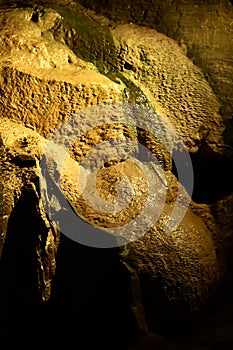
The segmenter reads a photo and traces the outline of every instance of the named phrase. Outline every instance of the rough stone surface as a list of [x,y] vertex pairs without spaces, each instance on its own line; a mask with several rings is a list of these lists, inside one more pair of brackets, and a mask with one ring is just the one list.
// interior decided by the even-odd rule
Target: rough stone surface
[[[48,136],[61,121],[71,114],[89,106],[111,101],[119,101],[122,97],[121,87],[100,74],[93,66],[77,58],[69,48],[63,44],[56,42],[49,30],[55,24],[49,19],[41,28],[32,20],[33,9],[25,9],[1,10],[0,16],[1,20],[1,58],[0,62],[1,72],[1,116],[20,121],[34,128],[43,136]],[[61,16],[57,13],[51,12],[57,21],[61,20]],[[46,37],[46,31],[51,34]]]
[[[65,42],[76,54],[93,63],[102,71],[113,80],[123,83],[127,89],[126,99],[130,101],[147,104],[160,113],[174,125],[190,151],[196,151],[204,140],[220,153],[224,143],[221,139],[225,126],[223,117],[218,114],[220,105],[212,90],[205,79],[204,75],[186,56],[176,42],[154,30],[129,24],[121,25],[114,23],[88,12],[88,18],[84,12],[80,22],[75,23],[75,30],[70,29],[74,26],[73,21],[63,22],[60,27],[55,28],[54,35],[57,39]],[[67,38],[67,29],[70,34],[71,38]],[[73,17],[76,12],[74,7]],[[60,12],[65,11],[61,7]]]
[[201,68],[219,100],[221,105],[221,113],[225,120],[227,126],[226,133],[224,136],[225,146],[232,147],[232,126],[230,121],[232,117],[233,107],[232,53],[233,43],[232,20],[233,7],[231,2],[227,0],[217,1],[175,1],[167,0],[162,2],[154,1],[126,1],[110,1],[112,2],[105,1],[104,5],[92,0],[82,0],[81,3],[85,6],[112,19],[122,23],[135,23],[139,25],[155,28],[160,32],[176,40],[184,51],[193,61],[197,66]]
[[[82,132],[62,164],[57,164],[57,157],[47,159],[50,167],[50,179],[55,188],[58,174],[63,192],[73,208],[85,221],[100,228],[122,227],[121,236],[125,234],[124,225],[136,218],[145,204],[148,194],[148,184],[142,169],[129,160],[123,160],[129,149],[122,149],[122,157],[104,161],[97,174],[97,190],[101,198],[110,203],[117,198],[117,183],[124,179],[132,183],[134,195],[128,206],[119,212],[104,213],[96,207],[91,187],[88,194],[93,205],[86,203],[81,190],[89,180],[90,172],[80,164],[89,152],[107,139],[138,140],[155,154],[162,166],[157,173],[157,207],[164,205],[162,189],[166,189],[166,202],[161,216],[148,232],[122,250],[98,250],[75,243],[59,233],[42,201],[39,179],[44,180],[39,165],[48,139],[54,130],[74,112],[89,109],[91,115],[90,127],[104,121],[105,113],[112,117],[118,117],[117,103],[137,103],[157,111],[165,123],[170,122],[178,131],[190,152],[195,153],[204,144],[221,156],[232,154],[231,126],[227,125],[232,106],[231,95],[231,27],[225,28],[233,7],[226,1],[193,4],[187,1],[144,2],[122,7],[123,2],[106,2],[105,10],[90,1],[82,2],[111,18],[128,23],[118,23],[87,10],[75,2],[62,0],[48,5],[43,1],[38,1],[40,6],[18,3],[8,6],[6,1],[1,2],[0,19],[0,158],[1,171],[0,178],[1,278],[3,282],[0,291],[3,299],[7,296],[22,313],[23,301],[42,310],[37,322],[39,327],[45,320],[43,309],[48,318],[43,329],[51,326],[54,332],[64,330],[57,319],[61,308],[65,320],[79,315],[80,343],[84,340],[93,347],[96,339],[99,345],[106,334],[98,327],[99,315],[103,313],[109,332],[106,343],[116,338],[116,350],[126,346],[125,335],[131,345],[140,332],[157,331],[165,335],[178,331],[178,322],[183,324],[203,311],[222,281],[230,281],[232,242],[232,194],[210,205],[194,203],[182,186],[181,204],[188,207],[185,217],[171,234],[165,233],[165,224],[176,202],[179,184],[175,176],[170,154],[161,143],[151,135],[150,131],[124,125],[102,125],[87,131],[80,121],[78,127]],[[149,332],[135,347],[152,346],[170,346]],[[50,206],[59,217],[62,207],[54,191]],[[97,158],[112,152],[109,145],[95,154]],[[129,22],[153,27],[178,41],[181,47],[173,40],[153,29],[138,26]],[[61,132],[58,137],[64,147],[73,133],[64,136]],[[219,16],[219,25],[215,30],[213,22],[213,13]],[[76,180],[79,169],[83,171],[82,184]],[[69,321],[66,327],[67,334],[76,327]],[[123,199],[131,193],[127,185],[123,190]],[[93,168],[97,161],[93,156],[88,163]],[[54,147],[54,157],[62,148]],[[179,152],[179,141],[173,145]],[[208,10],[202,19],[203,12],[209,4]],[[168,10],[165,24],[165,5]],[[89,330],[96,330],[91,338]],[[223,41],[218,39],[223,31]],[[132,151],[139,152],[138,145]],[[90,109],[98,105],[101,109]],[[193,63],[187,56],[194,58]]]
[[[177,303],[181,302],[185,304],[185,310],[188,314],[201,309],[210,295],[210,291],[215,288],[218,280],[219,268],[212,237],[205,226],[194,214],[188,213],[179,228],[170,235],[163,232],[163,226],[175,200],[176,194],[172,191],[173,195],[168,196],[164,215],[151,231],[133,244],[133,262],[126,256],[125,261],[136,268],[141,279],[143,293],[145,300],[150,306],[150,310],[147,315],[151,323],[151,327],[156,329],[158,320],[162,324],[165,320],[165,314],[158,316],[156,308],[162,303],[163,307],[170,309],[169,313],[174,319],[178,318],[176,307]],[[38,217],[43,229],[39,232],[35,233],[37,242],[34,247],[34,257],[37,263],[37,276],[42,294],[47,299],[51,291],[51,283],[55,270],[54,254],[56,253],[59,237],[44,211],[38,191],[38,163],[46,143],[36,132],[17,123],[3,119],[1,125],[1,134],[5,149],[3,158],[1,162],[4,171],[2,175],[2,182],[5,186],[5,196],[12,199],[7,201],[12,206],[3,206],[5,223],[2,227],[8,229],[7,222],[12,214],[12,210],[26,189],[33,206],[38,213]],[[77,181],[77,163],[69,157],[64,164],[63,173],[64,182],[63,183],[64,193],[82,215],[90,222],[99,226],[103,225],[109,227],[121,224],[120,219],[130,221],[135,215],[147,194],[145,186],[142,181],[144,175],[136,171],[135,165],[127,162],[109,164],[107,168],[102,170],[99,174],[98,188],[103,197],[109,200],[115,197],[114,189],[116,182],[125,177],[134,184],[136,195],[126,215],[116,217],[103,215],[97,212],[89,211],[80,199],[80,192]],[[147,288],[148,281],[152,284],[152,288],[157,296],[154,306],[154,296],[149,293]],[[2,231],[2,245],[4,242],[6,231]],[[172,176],[167,173],[166,176],[172,184]],[[187,196],[184,190],[184,202]],[[154,308],[152,313],[151,304]]]
[[[142,295],[150,328],[157,331],[171,330],[174,322],[188,320],[194,314],[200,312],[214,295],[218,284],[221,279],[220,275],[223,271],[222,263],[224,259],[220,250],[219,257],[216,253],[216,248],[219,242],[216,225],[213,215],[209,211],[209,206],[203,207],[192,203],[180,225],[170,234],[165,232],[165,225],[177,198],[178,183],[175,177],[167,171],[165,175],[168,185],[168,190],[166,202],[162,215],[149,232],[130,244],[132,251],[122,257],[129,266],[134,267],[138,273],[141,281]],[[122,226],[131,221],[140,213],[148,195],[145,177],[135,165],[127,161],[123,162],[117,161],[100,170],[97,180],[97,189],[104,199],[110,201],[116,198],[116,183],[124,178],[132,183],[135,191],[135,195],[129,206],[116,214],[100,212],[93,199],[91,207],[84,201],[80,192],[80,187],[77,182],[77,166],[73,166],[73,159],[67,159],[62,176],[62,187],[66,196],[80,214],[90,223],[100,228],[105,227],[109,228]],[[189,202],[188,194],[182,189],[182,201],[183,205]],[[57,167],[55,165],[51,171],[51,176],[55,180]],[[210,232],[201,217],[206,217],[206,222],[211,230]],[[124,226],[121,233],[124,237]],[[193,214],[192,209],[199,215]],[[158,196],[157,203],[161,200]]]

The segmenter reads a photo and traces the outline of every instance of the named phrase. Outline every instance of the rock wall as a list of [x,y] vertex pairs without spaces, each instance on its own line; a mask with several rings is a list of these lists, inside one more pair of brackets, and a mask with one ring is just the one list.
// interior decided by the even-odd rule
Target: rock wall
[[119,22],[129,23],[130,22],[149,27],[154,28],[179,42],[181,46],[194,63],[202,69],[206,77],[219,99],[222,105],[222,113],[227,119],[232,117],[232,66],[231,62],[232,52],[232,30],[231,25],[233,8],[231,2],[226,0],[220,1],[165,1],[161,2],[155,1],[111,1],[99,2],[88,0],[84,0],[80,2],[85,6],[93,10]]
[[145,1],[141,2],[129,1],[106,2],[86,1],[80,1],[84,6],[104,15],[111,19],[121,23],[132,23],[156,29],[160,32],[176,40],[185,53],[202,71],[217,97],[220,103],[220,112],[225,121],[224,142],[231,157],[232,155],[232,149],[233,131],[232,124],[233,102],[233,89],[232,54],[233,40],[232,23],[233,7],[231,2],[227,0],[217,1],[169,1],[171,0],[161,2],[155,1]]
[[[25,307],[26,328],[32,329],[35,338],[42,323],[41,347],[44,343],[47,326],[58,333],[56,341],[50,336],[50,344],[67,344],[67,335],[73,334],[69,339],[71,345],[76,337],[75,317],[80,330],[78,345],[85,341],[90,348],[97,345],[107,349],[114,338],[116,349],[128,347],[138,337],[152,330],[169,337],[180,336],[179,330],[203,312],[223,280],[227,279],[231,265],[228,260],[232,250],[225,247],[232,241],[231,217],[232,213],[231,187],[224,192],[220,191],[215,203],[199,204],[192,201],[182,186],[180,200],[184,206],[190,202],[186,215],[177,228],[169,236],[166,232],[165,224],[176,202],[179,184],[172,172],[176,172],[169,152],[151,133],[151,127],[156,119],[150,119],[147,130],[121,124],[95,126],[104,120],[105,114],[114,119],[120,116],[117,106],[137,103],[157,113],[165,124],[173,125],[183,139],[188,151],[194,155],[201,153],[205,159],[210,153],[222,158],[232,156],[231,127],[227,126],[232,108],[231,93],[231,28],[225,27],[233,8],[227,1],[190,3],[186,1],[145,2],[141,3],[109,2],[103,4],[82,2],[85,6],[93,8],[95,13],[72,1],[51,2],[49,6],[40,0],[37,5],[17,2],[10,5],[3,0],[0,11],[0,94],[0,154],[1,172],[0,176],[1,206],[1,300],[7,300],[2,306],[7,322],[2,321],[6,334],[2,336],[7,345],[11,328],[25,342],[23,327],[17,327]],[[162,179],[158,174],[160,187],[166,186],[165,203],[161,217],[144,235],[123,249],[96,249],[84,246],[67,238],[51,218],[50,210],[59,217],[64,206],[57,193],[57,177],[61,178],[62,192],[74,211],[88,222],[101,228],[123,227],[125,223],[136,217],[146,201],[148,191],[145,176],[131,161],[116,157],[103,163],[97,177],[97,188],[106,201],[113,201],[117,195],[117,183],[124,178],[132,183],[135,195],[126,211],[107,215],[85,204],[76,178],[80,163],[92,148],[111,138],[123,140],[139,141],[158,157]],[[49,180],[53,190],[52,194],[38,184],[45,179],[40,165],[51,135],[72,113],[81,111],[77,126],[83,134],[71,148],[61,170],[56,157],[50,159]],[[90,111],[90,130],[86,132],[81,120],[86,110]],[[72,135],[72,129],[68,135],[58,134],[64,146]],[[215,31],[212,14],[219,14],[219,24]],[[180,153],[180,143],[175,139],[172,151]],[[42,201],[42,191],[48,200],[48,207]],[[112,148],[106,148],[96,156],[102,156]],[[62,148],[54,147],[54,157]],[[223,192],[229,196],[217,201]],[[105,322],[100,323],[100,314],[104,314]],[[62,323],[63,319],[69,319],[66,326]],[[223,41],[218,39],[223,31]],[[32,327],[29,320],[33,313]],[[9,344],[16,346],[12,338]]]

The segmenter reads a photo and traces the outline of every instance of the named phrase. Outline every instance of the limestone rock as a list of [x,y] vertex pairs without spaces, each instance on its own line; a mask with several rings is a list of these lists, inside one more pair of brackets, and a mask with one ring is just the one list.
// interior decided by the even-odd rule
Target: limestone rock
[[[169,120],[175,127],[190,151],[195,152],[203,141],[219,152],[223,152],[223,144],[222,137],[225,126],[223,117],[219,115],[220,104],[211,88],[207,82],[203,73],[186,56],[176,42],[152,29],[129,24],[120,25],[105,19],[90,12],[83,12],[81,22],[74,25],[68,14],[66,22],[61,23],[60,27],[54,29],[54,36],[59,35],[74,52],[86,60],[91,61],[112,80],[120,82],[126,86],[126,100],[148,105]],[[72,16],[78,16],[74,3]],[[67,39],[67,30],[73,39]],[[60,13],[66,12],[61,6]],[[150,142],[153,150],[153,141]]]
[[[150,231],[131,245],[132,251],[121,257],[126,264],[137,271],[140,277],[143,296],[143,302],[151,329],[159,330],[158,324],[163,326],[169,314],[169,319],[177,320],[200,310],[215,288],[218,281],[219,267],[211,234],[200,220],[189,211],[178,229],[169,235],[162,230],[175,198],[168,196],[164,214],[159,222]],[[20,241],[19,246],[25,244],[25,249],[29,249],[33,257],[33,263],[37,272],[34,276],[34,294],[37,287],[40,292],[40,296],[46,300],[50,297],[52,282],[54,278],[56,265],[55,260],[59,239],[57,228],[53,225],[43,204],[38,185],[38,178],[40,174],[38,163],[48,142],[34,131],[19,124],[4,118],[1,123],[0,131],[5,149],[1,161],[2,170],[1,181],[5,186],[5,196],[8,200],[9,206],[4,201],[2,209],[7,210],[4,215],[6,219],[3,234],[2,245],[7,234],[2,258],[3,266],[9,258],[6,254],[10,246],[13,247],[16,238],[12,238],[12,228],[16,230],[13,219],[19,222],[14,213],[23,217],[22,210],[27,207],[34,220],[33,227],[21,221],[30,236],[34,237],[32,247],[27,244],[23,237]],[[134,165],[126,162],[113,162],[99,173],[99,190],[104,197],[114,198],[114,186],[119,179],[126,176],[131,180],[144,175],[135,171]],[[77,173],[78,164],[73,159],[68,157],[63,169],[63,190],[69,200],[80,210],[79,203],[80,192],[74,177]],[[109,222],[97,212],[93,217],[93,224],[100,226]],[[141,181],[135,188],[141,200],[147,193],[143,189]],[[139,203],[136,199],[127,219],[131,218]],[[20,279],[27,285],[29,276],[25,275],[22,269]],[[32,293],[24,287],[25,299]],[[157,313],[160,305],[168,312]],[[180,304],[184,307],[184,314],[179,311]],[[89,221],[88,212],[85,208],[83,212]],[[28,158],[36,162],[28,164]],[[32,227],[36,230],[32,234]],[[187,195],[184,191],[184,200]],[[118,218],[117,225],[119,221],[123,216]],[[26,267],[19,263],[20,267]]]
[[168,0],[162,2],[154,1],[127,1],[127,6],[125,1],[113,1],[109,2],[105,1],[104,6],[93,0],[80,0],[84,6],[104,15],[113,20],[123,23],[133,23],[143,26],[154,28],[177,41],[185,53],[202,71],[220,102],[220,111],[227,125],[222,142],[226,151],[232,156],[232,123],[231,123],[233,107],[233,83],[232,60],[231,62],[233,44],[232,19],[233,7],[231,2],[227,0],[219,1],[182,1],[176,2]]
[[[59,343],[59,339],[71,345],[73,337],[77,338],[77,331],[67,340],[67,334],[63,337],[64,331],[69,325],[70,329],[80,323],[79,341],[81,345],[89,330],[96,333],[94,338],[86,339],[86,345],[93,342],[102,344],[104,340],[103,330],[95,323],[100,321],[100,313],[106,315],[105,327],[109,327],[109,331],[112,335],[105,335],[105,339],[119,333],[119,323],[117,329],[115,325],[121,314],[123,324],[128,316],[134,325],[135,321],[130,310],[129,287],[129,278],[120,262],[117,250],[99,250],[77,244],[63,235],[60,243],[60,233],[56,224],[52,222],[44,202],[41,189],[41,174],[40,161],[48,142],[35,131],[11,120],[1,117],[0,130],[2,140],[0,164],[1,168],[0,180],[1,188],[0,198],[1,258],[0,275],[1,279],[0,290],[2,312],[1,327],[1,347],[15,345],[15,337],[9,340],[9,329],[15,334],[18,342],[27,343],[27,337],[21,329],[26,327],[37,338],[39,328],[41,333],[38,339],[39,345],[48,340],[46,328],[59,333],[54,341],[53,335],[49,340],[54,344]],[[118,346],[127,337],[132,337],[128,333],[131,324],[127,329],[127,334],[122,335],[117,342]],[[66,320],[65,327],[61,319],[61,314]],[[73,314],[79,315],[75,318],[77,323],[73,323]],[[4,328],[9,328],[5,337]],[[102,332],[102,338],[98,340],[100,336],[98,332]],[[19,316],[22,322],[17,323]],[[72,165],[77,165],[74,159]]]
[[[214,295],[220,282],[220,275],[223,271],[222,259],[224,259],[222,255],[216,255],[216,249],[217,243],[214,238],[220,239],[216,232],[217,228],[214,217],[208,212],[208,207],[197,210],[198,206],[192,203],[188,209],[189,197],[183,188],[182,193],[182,204],[187,206],[185,216],[177,228],[171,233],[166,233],[166,224],[177,198],[177,180],[167,171],[166,176],[168,187],[167,202],[162,209],[162,214],[149,231],[132,242],[128,253],[123,253],[122,258],[126,265],[133,267],[139,275],[142,291],[142,298],[150,328],[157,331],[165,328],[171,330],[174,322],[185,322],[200,312]],[[99,172],[97,183],[99,193],[110,202],[116,195],[115,187],[117,182],[124,178],[133,183],[136,197],[124,211],[115,213],[104,213],[100,211],[93,200],[90,208],[83,200],[79,187],[75,181],[75,175],[77,171],[71,162],[67,161],[63,174],[62,186],[66,196],[75,206],[78,212],[84,216],[87,221],[100,228],[105,227],[111,231],[111,227],[121,227],[121,233],[124,238],[124,225],[135,219],[135,214],[141,211],[148,193],[140,181],[143,176],[131,162],[118,162],[110,164]],[[206,226],[201,218],[201,214],[206,217],[206,221],[211,231]],[[193,207],[198,216],[192,212]],[[165,204],[161,202],[161,207]],[[136,185],[139,180],[139,186]]]
[[[55,257],[59,241],[59,237],[57,229],[49,220],[45,211],[40,194],[39,183],[39,174],[38,163],[46,141],[35,132],[17,123],[5,119],[1,119],[0,132],[2,136],[4,147],[1,156],[1,172],[0,176],[1,188],[1,240],[0,244],[1,250],[2,262],[3,266],[8,259],[15,259],[27,249],[30,250],[25,252],[26,256],[32,256],[32,264],[34,264],[33,281],[34,289],[43,300],[48,300],[50,297],[52,280],[54,276],[56,267]],[[21,278],[19,285],[19,290],[24,288],[22,281],[26,281],[26,286],[30,281],[30,275],[27,275],[27,268],[22,258],[22,269],[16,279]],[[24,237],[24,231],[20,225],[17,232],[17,226],[14,220],[17,220],[17,215],[21,215],[21,226],[23,223],[26,233],[29,229],[34,231],[28,233],[28,237]],[[19,249],[15,256],[10,256],[10,249],[17,244],[17,240]],[[29,206],[34,222],[31,226],[32,217],[26,218],[27,214],[26,207]],[[15,264],[16,271],[11,271],[12,275],[10,284],[15,283],[13,277],[18,270]],[[30,288],[25,288],[25,293],[24,298],[30,295]],[[33,241],[32,246],[29,246],[31,241]],[[30,260],[25,262],[30,265]],[[21,267],[21,261],[17,264]],[[19,238],[22,233],[22,239]]]
[[[195,151],[199,146],[205,136],[202,132],[206,125],[209,125],[209,133],[206,142],[212,144],[212,147],[216,147],[223,127],[221,118],[218,114],[219,104],[211,89],[206,81],[202,72],[195,67],[192,62],[185,57],[175,42],[152,30],[146,29],[142,29],[133,25],[121,25],[113,33],[120,41],[121,47],[119,55],[124,65],[123,71],[126,76],[130,75],[134,79],[142,84],[142,89],[151,101],[155,109],[160,107],[165,111],[165,115],[174,126],[179,134],[183,139],[189,151]],[[127,62],[131,64],[133,68],[127,73]]]
[[[173,231],[170,235],[162,231],[164,217],[157,223],[156,228],[144,236],[133,244],[135,251],[137,268],[142,280],[142,287],[145,303],[146,310],[151,327],[167,327],[172,329],[172,323],[178,320],[181,322],[197,311],[199,312],[210,298],[211,293],[215,292],[216,284],[218,280],[219,269],[214,246],[211,235],[200,220],[188,211],[185,217],[177,230]],[[164,308],[162,305],[166,304],[165,300],[167,300],[169,306]],[[156,315],[161,320],[157,322]]]
[[[122,88],[102,75],[92,66],[77,58],[73,52],[65,45],[55,41],[52,36],[47,37],[43,34],[49,29],[45,24],[40,27],[33,21],[33,8],[0,10],[1,26],[1,57],[0,61],[1,73],[0,87],[1,91],[1,116],[20,121],[27,125],[30,125],[43,136],[48,136],[61,121],[71,114],[89,106],[111,101],[120,101],[122,97]],[[57,13],[51,13],[60,22],[62,17]],[[49,16],[51,11],[44,10],[44,17]],[[53,27],[53,21],[49,24]],[[9,17],[9,21],[4,20]]]
[[[171,173],[172,167],[170,154],[150,133],[150,123],[148,130],[122,125],[93,127],[97,121],[102,122],[106,113],[111,117],[118,117],[114,102],[138,103],[159,112],[162,120],[171,122],[183,138],[189,151],[196,152],[202,143],[206,143],[211,149],[222,154],[229,148],[230,132],[227,142],[224,138],[225,117],[219,113],[220,104],[218,100],[225,101],[230,97],[219,87],[224,80],[227,87],[231,86],[231,79],[225,80],[226,72],[230,71],[227,59],[230,51],[223,52],[216,66],[214,62],[207,70],[212,50],[203,49],[200,41],[193,50],[200,63],[208,50],[202,73],[185,55],[192,51],[188,45],[186,52],[176,42],[155,30],[131,24],[118,24],[84,9],[78,4],[69,0],[47,3],[38,0],[39,6],[15,6],[0,9],[0,94],[0,158],[1,233],[0,250],[2,254],[1,275],[11,291],[15,303],[21,305],[21,299],[29,303],[38,300],[49,301],[48,314],[60,315],[56,305],[62,305],[65,317],[78,316],[87,341],[96,342],[87,333],[93,309],[95,313],[92,329],[99,323],[99,316],[104,311],[111,337],[123,323],[125,329],[119,338],[123,339],[138,312],[137,323],[154,330],[171,329],[175,321],[186,321],[205,307],[225,273],[225,245],[232,240],[232,195],[212,205],[195,204],[191,200],[183,187],[181,202],[188,211],[179,226],[170,234],[165,232],[165,225],[177,200],[178,181]],[[116,157],[103,163],[97,174],[97,190],[107,206],[118,197],[118,183],[125,179],[133,184],[132,188],[122,185],[123,203],[128,194],[132,199],[125,210],[117,211],[118,207],[107,214],[85,202],[80,186],[89,190],[89,200],[95,201],[93,194],[87,184],[93,173],[80,164],[88,153],[108,138],[138,140],[156,154],[163,167],[158,174],[154,193],[158,195],[157,207],[163,209],[161,216],[146,233],[129,244],[125,250],[96,250],[66,239],[64,232],[60,256],[57,252],[60,237],[57,225],[51,219],[49,208],[59,217],[63,209],[55,190],[49,198],[49,206],[44,205],[42,195],[48,195],[40,182],[43,178],[39,164],[54,131],[73,113],[88,109],[93,119],[89,121],[91,130],[85,131],[71,148],[62,164],[58,164],[55,157],[50,159],[50,180],[55,189],[57,178],[61,179],[63,198],[88,223],[110,232],[112,228],[119,227],[124,238],[124,226],[137,217],[145,204],[148,193],[146,177],[142,170],[131,161]],[[141,24],[154,23],[154,13],[158,14],[156,21],[163,27],[163,5],[158,3],[143,6],[137,2],[124,7],[122,18]],[[188,21],[180,15],[181,7],[187,6],[191,17],[198,13],[197,22],[203,10],[202,5],[193,12],[193,7],[182,1],[171,14],[166,34],[177,38],[183,36],[182,26],[188,28],[187,39],[192,37]],[[120,13],[122,3],[107,2],[106,13]],[[66,146],[72,133],[58,134],[62,146]],[[215,67],[224,68],[217,85]],[[112,151],[110,145],[96,154],[104,159],[104,153]],[[146,341],[161,344],[153,336],[147,335]],[[77,173],[81,167],[83,183],[77,182]],[[90,301],[87,289],[92,292],[97,290],[97,295]],[[83,131],[84,127],[80,122],[72,125]],[[54,152],[62,154],[62,148],[55,145]],[[95,157],[90,157],[91,170],[96,162]],[[119,317],[115,321],[111,314],[112,308]],[[203,75],[210,72],[208,83]],[[224,30],[224,42],[228,42],[228,37]],[[207,13],[205,18],[207,22],[212,15]],[[221,46],[218,42],[214,56]],[[134,316],[130,313],[129,308],[134,309]],[[46,326],[51,328],[50,318]],[[142,317],[144,307],[146,318]],[[131,238],[136,233],[132,229]],[[3,294],[8,295],[7,287]],[[167,191],[165,199],[163,189]]]
[[[106,101],[114,101],[122,99],[122,91],[124,84],[130,101],[140,103],[147,103],[172,123],[190,151],[195,152],[203,141],[220,152],[219,148],[222,144],[221,138],[225,127],[222,119],[218,113],[219,104],[216,98],[201,72],[188,60],[176,43],[154,30],[128,25],[109,27],[112,22],[105,23],[102,18],[97,18],[78,11],[74,7],[72,13],[60,5],[57,10],[42,8],[36,22],[32,20],[33,16],[33,9],[17,10],[9,10],[12,16],[11,24],[19,13],[23,12],[22,20],[33,35],[28,39],[27,35],[22,35],[20,30],[15,36],[14,43],[7,41],[4,35],[2,41],[4,58],[3,62],[17,62],[17,66],[22,70],[20,74],[11,67],[2,68],[4,77],[2,103],[8,114],[15,118],[21,118],[25,123],[30,124],[45,136],[57,125],[56,120],[64,119],[67,111],[71,113],[94,104],[99,104]],[[100,70],[111,79],[122,83],[115,84],[92,69],[86,75],[86,68],[90,67],[75,56],[74,52],[85,59],[94,62]],[[155,153],[159,146],[152,138],[143,134],[141,138]],[[24,89],[30,89],[33,93],[26,90],[25,94],[33,96],[30,100],[22,99],[14,89],[22,90],[21,82],[15,83],[20,80],[24,82]],[[94,92],[94,83],[104,89],[100,79],[108,88],[107,92],[99,93]],[[168,155],[162,162],[166,168],[171,167]],[[42,115],[46,115],[46,130],[43,130]],[[14,79],[13,90],[8,91],[8,85]],[[158,156],[162,158],[161,153],[167,154],[164,148]],[[22,117],[22,111],[26,108],[27,113]],[[86,102],[83,106],[80,101],[80,97]],[[41,82],[46,78],[43,90]],[[36,79],[31,76],[31,72],[37,75]],[[37,49],[37,45],[43,47],[42,51]],[[5,9],[4,15],[11,15]],[[85,88],[82,83],[85,74]],[[50,54],[56,50],[57,56]],[[7,30],[2,24],[3,33]],[[10,97],[11,103],[5,103]],[[67,17],[63,18],[57,11]],[[35,108],[37,113],[31,113]],[[13,23],[10,30],[14,30]],[[126,38],[125,33],[130,33]],[[77,21],[74,27],[75,17]],[[171,61],[176,62],[172,66]],[[59,110],[55,107],[59,104]],[[106,54],[102,55],[103,50]]]

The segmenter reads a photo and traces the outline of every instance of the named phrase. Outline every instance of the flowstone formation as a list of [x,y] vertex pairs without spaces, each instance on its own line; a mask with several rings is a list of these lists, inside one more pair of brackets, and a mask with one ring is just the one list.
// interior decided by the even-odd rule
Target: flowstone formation
[[[166,337],[181,337],[180,326],[190,325],[214,299],[217,289],[229,279],[232,238],[232,189],[227,178],[214,203],[209,196],[204,204],[194,177],[194,199],[179,182],[179,175],[171,155],[182,158],[180,141],[167,133],[166,125],[176,129],[193,161],[195,174],[200,163],[198,157],[211,155],[213,160],[220,159],[225,166],[231,164],[232,150],[226,124],[229,109],[226,105],[227,91],[223,94],[218,87],[215,70],[211,76],[207,68],[209,56],[205,59],[201,43],[196,66],[188,57],[191,53],[178,45],[183,34],[191,46],[190,31],[184,32],[182,20],[175,36],[172,31],[160,33],[154,29],[132,24],[123,10],[122,18],[126,23],[113,22],[111,18],[119,20],[118,10],[112,12],[106,7],[108,18],[86,9],[76,2],[61,0],[57,2],[30,4],[14,3],[11,7],[6,1],[1,3],[0,14],[0,164],[1,233],[0,240],[1,266],[0,290],[3,314],[1,327],[3,331],[2,346],[8,348],[26,340],[23,329],[28,327],[43,347],[47,327],[51,327],[51,333],[56,333],[56,339],[49,337],[50,346],[60,344],[72,346],[74,339],[80,347],[84,342],[88,350],[97,344],[103,348],[125,349],[133,344],[138,337],[147,334],[145,341],[165,349],[172,346],[149,332],[156,332]],[[69,216],[65,217],[67,205],[83,220],[83,226],[77,227],[77,237],[84,235],[88,227],[97,227],[96,234],[118,227],[116,242],[124,242],[124,226],[140,215],[148,196],[148,179],[143,171],[146,161],[156,172],[158,189],[157,206],[163,207],[158,220],[150,226],[146,233],[126,244],[107,249],[82,245],[78,239],[70,240],[61,225]],[[98,158],[105,160],[96,174],[96,188],[103,201],[109,205],[119,196],[118,183],[124,180],[132,184],[133,193],[127,186],[123,188],[123,200],[130,194],[133,198],[124,209],[105,213],[95,206],[94,187],[87,186],[92,171],[98,162]],[[186,213],[177,227],[170,233],[166,232],[166,224],[177,202],[177,195]],[[167,149],[159,135],[153,135],[153,124],[160,120],[165,130],[158,125],[171,144],[171,149]],[[131,125],[127,108],[136,105],[144,107],[135,110],[137,123]],[[143,117],[136,113],[152,110],[146,130],[140,127]],[[74,123],[55,139],[56,131],[75,115]],[[142,162],[142,168],[126,157],[130,152],[139,156]],[[144,23],[135,18],[135,23],[148,25],[147,17],[153,16],[145,8]],[[156,166],[148,161],[145,149],[158,160]],[[113,148],[118,146],[120,156],[105,159],[106,154],[114,154]],[[85,160],[92,149],[96,149],[94,156]],[[76,127],[78,136],[73,143],[69,141],[75,134]],[[126,113],[125,122],[119,122],[122,113]],[[84,188],[93,206],[86,202]],[[177,6],[175,11],[182,13],[184,7]],[[12,329],[17,338],[8,338]],[[227,88],[233,83],[228,76]],[[90,116],[87,123],[85,116],[87,110]],[[144,344],[139,342],[138,348],[143,348]],[[81,179],[76,175],[82,170]],[[64,147],[68,148],[64,158]],[[43,164],[48,168],[47,176]],[[172,20],[166,26],[172,27]],[[20,317],[25,321],[20,325]],[[104,148],[98,148],[104,142]]]

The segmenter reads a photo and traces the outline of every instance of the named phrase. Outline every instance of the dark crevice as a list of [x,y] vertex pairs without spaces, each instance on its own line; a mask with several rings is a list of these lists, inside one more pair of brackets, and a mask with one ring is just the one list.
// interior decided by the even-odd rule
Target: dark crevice
[[[204,143],[199,149],[196,153],[191,153],[190,155],[192,163],[194,176],[194,184],[192,196],[193,201],[197,203],[211,204],[219,200],[232,192],[233,192],[233,159],[221,154],[214,152],[208,145]],[[177,176],[177,171],[173,160],[172,172]]]
[[20,155],[15,156],[12,160],[13,163],[18,166],[22,168],[22,167],[26,167],[28,168],[36,166],[36,159],[29,155],[24,155],[20,154]]
[[131,70],[135,72],[136,71],[135,67],[131,64],[127,62],[125,62],[124,67],[124,69],[129,70]]
[[25,189],[13,210],[9,219],[7,234],[0,264],[0,303],[1,317],[0,321],[1,337],[1,349],[10,349],[17,348],[18,344],[25,345],[29,345],[28,333],[32,334],[32,331],[36,332],[36,330],[39,325],[37,321],[40,308],[40,298],[38,288],[36,247],[37,239],[36,231],[38,228],[38,215],[36,209],[36,205],[37,199],[34,192]]
[[98,249],[85,246],[74,242],[63,235],[62,234],[57,256],[57,270],[51,302],[53,306],[53,313],[58,331],[58,336],[67,348],[72,348],[72,344],[75,343],[77,348],[81,349],[84,343],[86,349],[98,348],[105,349],[125,349],[125,345],[132,343],[138,334],[138,329],[132,312],[130,308],[130,279],[128,273],[120,261],[118,248],[106,249]]
[[0,284],[8,289],[8,298],[11,297],[13,302],[19,298],[21,301],[30,299],[31,300],[35,299],[37,292],[37,277],[36,272],[37,268],[36,261],[36,231],[38,227],[38,214],[36,210],[36,203],[38,200],[33,192],[25,189],[13,210],[9,219],[7,234],[1,259],[1,275],[4,281],[5,282]]
[[38,236],[41,231],[41,223],[37,211],[38,199],[33,191],[29,189],[25,189],[11,214],[6,239],[0,264],[0,303],[1,317],[0,321],[1,337],[1,350],[15,349],[21,346],[31,348],[31,338],[36,340],[37,348],[51,347],[51,349],[63,347],[69,349],[73,348],[73,344],[79,349],[104,349],[123,350],[139,336],[139,330],[134,316],[130,306],[131,300],[131,286],[130,275],[120,260],[119,248],[105,249],[97,249],[78,244],[61,234],[59,247],[56,259],[57,263],[56,276],[53,282],[51,299],[47,302],[42,301],[39,293],[37,272],[38,268],[36,249],[38,242]]
[[39,14],[37,11],[35,14],[34,12],[31,18],[32,21],[36,23],[39,21]]
[[31,19],[31,21],[35,22],[33,23],[38,23],[40,18],[44,15],[44,11],[42,7],[43,6],[36,6],[34,9]]

